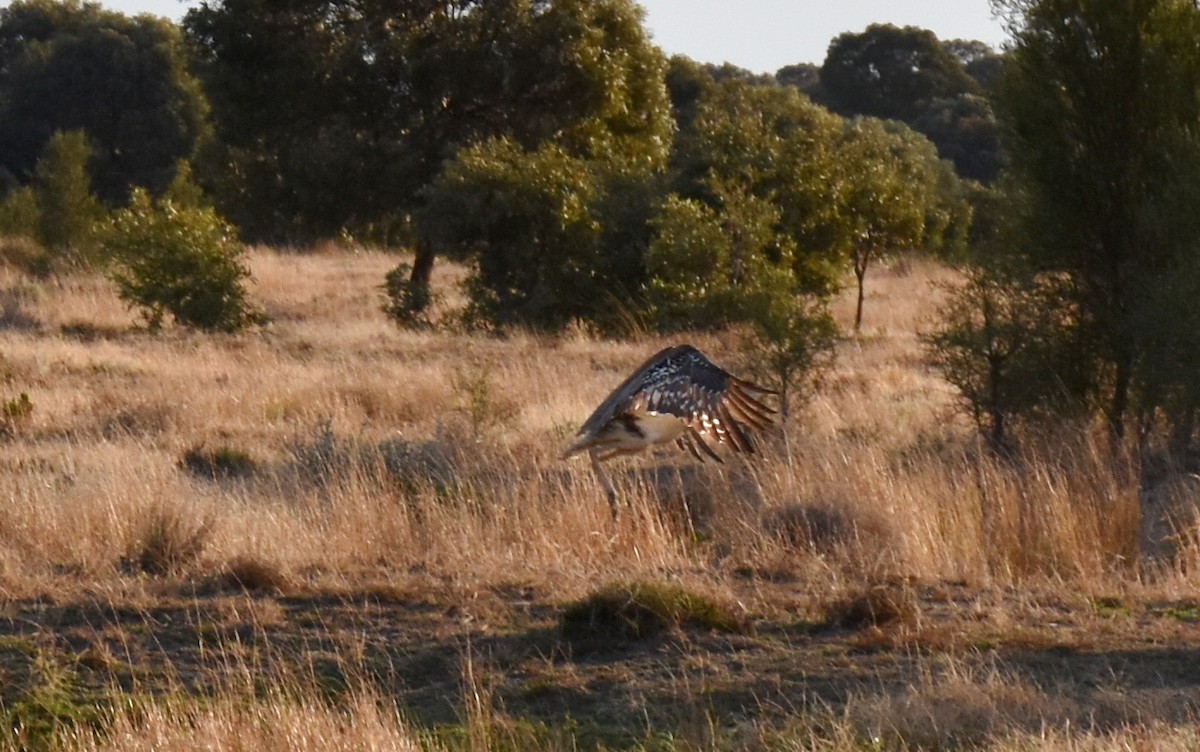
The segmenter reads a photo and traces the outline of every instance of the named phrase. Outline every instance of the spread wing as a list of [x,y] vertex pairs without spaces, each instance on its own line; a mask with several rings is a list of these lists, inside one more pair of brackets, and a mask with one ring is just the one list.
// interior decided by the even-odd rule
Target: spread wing
[[753,453],[753,446],[746,428],[763,428],[771,424],[774,411],[759,402],[757,397],[774,391],[737,378],[714,364],[697,349],[689,345],[680,345],[662,350],[647,360],[608,397],[587,420],[579,431],[584,435],[597,430],[622,413],[633,412],[673,415],[685,423],[688,429],[679,439],[679,444],[701,459],[698,449],[714,459],[718,457],[703,440],[703,436],[713,436],[720,442],[726,442],[737,451]]

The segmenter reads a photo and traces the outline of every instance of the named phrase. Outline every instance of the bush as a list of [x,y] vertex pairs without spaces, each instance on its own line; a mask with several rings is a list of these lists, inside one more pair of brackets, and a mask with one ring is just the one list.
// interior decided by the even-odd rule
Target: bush
[[384,297],[382,310],[389,318],[401,326],[409,328],[425,328],[430,326],[429,309],[434,297],[427,287],[411,282],[412,266],[406,263],[400,263],[386,274],[382,290]]
[[1071,322],[1078,319],[1078,312],[1069,307],[1059,279],[1007,264],[995,262],[967,267],[962,284],[951,289],[937,328],[922,337],[932,363],[959,392],[964,406],[995,451],[1012,450],[1012,427],[1017,421],[1042,416],[1062,416],[1081,409],[1091,388],[1087,354],[1071,336]]
[[33,405],[26,392],[21,392],[19,396],[0,402],[0,437],[10,437],[16,434],[18,430],[29,423],[33,410]]
[[180,461],[180,466],[197,476],[210,479],[246,478],[252,476],[257,469],[258,463],[246,451],[223,445],[211,449],[202,444],[190,448],[184,452]]
[[30,184],[11,190],[0,204],[0,235],[10,236],[0,251],[5,260],[32,274],[45,277],[60,265],[92,261],[95,252],[97,228],[105,216],[105,210],[92,192],[89,165],[92,149],[85,135],[78,131],[56,133],[50,140],[43,155],[38,161]]
[[612,584],[567,607],[562,615],[560,625],[564,637],[569,640],[633,641],[657,637],[666,632],[687,628],[745,634],[750,628],[744,619],[729,607],[675,585],[652,583]]
[[103,246],[119,296],[130,305],[140,308],[151,330],[161,327],[164,315],[170,313],[179,324],[207,331],[233,332],[263,321],[265,316],[248,302],[244,284],[250,273],[242,259],[244,248],[236,239],[234,230],[211,208],[200,206],[181,206],[168,199],[153,203],[145,191],[135,190],[129,207],[116,213],[103,233]]

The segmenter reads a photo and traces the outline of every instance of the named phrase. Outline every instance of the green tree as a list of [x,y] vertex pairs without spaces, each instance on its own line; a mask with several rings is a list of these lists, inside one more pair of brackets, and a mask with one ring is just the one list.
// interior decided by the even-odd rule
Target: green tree
[[846,32],[835,38],[831,43],[820,73],[821,83],[835,109],[845,114],[862,114],[908,122],[921,114],[923,103],[936,98],[952,98],[965,93],[978,93],[978,87],[959,62],[930,31],[910,26],[901,28],[888,24],[873,24],[861,33]]
[[32,183],[38,210],[39,231],[37,237],[42,244],[60,256],[72,254],[87,257],[92,250],[95,226],[104,218],[104,210],[92,192],[89,165],[93,151],[88,139],[83,132],[55,133],[47,143],[45,155],[36,163]]
[[827,297],[797,276],[795,240],[782,229],[780,207],[770,200],[756,196],[739,184],[716,181],[709,188],[718,201],[715,207],[696,199],[669,196],[652,224],[656,233],[647,253],[647,301],[653,322],[662,330],[746,326],[754,333],[749,350],[760,369],[768,373],[780,394],[783,416],[806,394],[802,384],[815,375],[837,339],[837,328],[827,311]]
[[794,243],[793,264],[797,279],[806,291],[825,296],[837,287],[849,247],[849,237],[841,228],[840,184],[838,180],[837,145],[843,121],[789,87],[753,85],[736,79],[715,84],[701,100],[691,128],[680,132],[673,162],[673,191],[683,198],[696,199],[717,208],[721,201],[714,191],[715,186],[739,186],[752,195],[775,204],[779,212],[778,229]]
[[243,259],[244,251],[233,230],[212,208],[176,205],[170,198],[154,201],[143,189],[135,189],[128,207],[115,213],[102,233],[102,245],[110,265],[108,273],[117,287],[119,296],[130,305],[139,308],[152,331],[160,328],[167,313],[179,324],[207,331],[234,332],[264,320],[262,315],[249,301],[244,284],[251,274]]
[[1079,410],[1084,405],[1076,399],[1087,391],[1088,378],[1084,359],[1072,357],[1080,354],[1069,325],[1074,312],[1061,290],[1061,280],[1036,274],[1033,270],[1005,260],[981,256],[965,267],[962,282],[950,287],[935,329],[922,337],[932,362],[957,390],[968,411],[994,451],[1007,452],[1014,448],[1013,425],[1022,420]]
[[594,213],[598,184],[592,165],[551,144],[529,153],[511,141],[500,139],[464,149],[428,190],[428,203],[418,218],[439,251],[474,262],[477,270],[467,284],[472,304],[469,314],[476,323],[521,324],[545,328],[559,328],[576,317],[590,318],[602,302],[605,285],[600,240],[600,225]]
[[699,200],[669,196],[652,225],[656,233],[647,253],[648,301],[658,326],[665,329],[714,328],[763,319],[774,308],[787,307],[801,289],[794,269],[795,241],[780,230],[780,208],[768,200],[753,195],[741,185],[716,182],[710,187],[718,203],[715,208]]
[[872,263],[884,252],[910,250],[920,246],[927,236],[926,224],[933,214],[941,176],[937,154],[928,140],[902,125],[890,126],[875,118],[857,118],[848,125],[839,145],[839,163],[848,175],[843,181],[842,216],[851,240],[851,260],[857,284],[857,297],[854,324],[855,333],[861,329],[865,291],[865,278]]
[[[625,163],[629,169],[651,169],[664,163],[671,141],[671,120],[664,79],[665,62],[641,26],[641,12],[630,0],[576,0],[431,3],[406,0],[350,5],[330,0],[306,0],[285,4],[260,0],[222,0],[189,12],[184,25],[200,51],[224,151],[221,162],[236,167],[222,175],[222,206],[252,239],[308,239],[383,226],[405,228],[408,216],[419,213],[429,193],[422,190],[460,149],[499,137],[532,153],[548,142],[572,157]],[[418,232],[416,250],[410,287],[415,301],[424,300],[438,246]]]
[[125,202],[134,186],[144,187],[157,195],[170,183],[177,161],[192,155],[205,132],[207,106],[197,82],[187,73],[182,38],[174,24],[146,15],[130,18],[78,0],[17,0],[0,11],[0,163],[22,184],[32,180],[36,161],[56,132],[84,131],[95,149],[91,163],[95,191],[102,200],[113,205]]
[[25,260],[30,271],[45,274],[61,263],[91,260],[94,251],[96,226],[105,217],[105,210],[92,192],[89,165],[93,149],[84,133],[77,131],[54,134],[47,144],[45,152],[35,165],[30,184],[12,191],[0,206],[0,232],[24,236],[35,242],[40,249],[36,257]]
[[[939,41],[933,33],[919,28],[872,24],[864,33],[844,33],[833,41],[820,72],[822,101],[844,116],[861,115],[900,120],[928,137],[936,145],[941,156],[952,161],[961,177],[989,183],[996,179],[1002,164],[998,130],[988,94],[998,75],[999,59],[984,43],[964,40]],[[983,84],[970,75],[973,69],[984,80]]]
[[[1200,36],[1200,9],[1186,0],[1138,0],[1100,4],[1083,0],[1011,0],[997,4],[1008,12],[1014,44],[1009,54],[999,98],[1012,145],[1009,151],[1015,173],[1030,196],[1030,210],[1024,218],[1024,252],[1034,266],[1070,280],[1063,288],[1078,316],[1071,325],[1087,343],[1111,432],[1122,438],[1138,386],[1158,367],[1149,354],[1148,334],[1165,325],[1161,295],[1170,281],[1196,265],[1195,229],[1181,233],[1177,215],[1196,216],[1185,200],[1198,196],[1194,128],[1200,114],[1200,56],[1193,42]],[[1186,349],[1195,353],[1198,342]]]

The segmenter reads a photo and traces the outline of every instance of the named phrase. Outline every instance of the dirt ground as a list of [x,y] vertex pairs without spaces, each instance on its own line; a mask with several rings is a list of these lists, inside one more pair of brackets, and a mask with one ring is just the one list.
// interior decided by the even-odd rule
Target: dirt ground
[[735,734],[740,727],[782,728],[804,716],[857,717],[886,731],[901,725],[908,740],[953,721],[957,734],[985,734],[999,726],[1035,731],[1043,724],[1101,729],[1137,722],[1183,723],[1200,715],[1200,607],[1199,603],[1086,597],[1069,602],[1024,591],[980,591],[955,583],[890,583],[909,606],[890,620],[844,620],[841,625],[815,619],[797,584],[748,579],[740,585],[757,602],[771,602],[771,616],[750,615],[735,632],[683,626],[649,637],[571,639],[562,630],[563,605],[528,587],[510,586],[469,592],[416,575],[410,585],[373,587],[339,593],[249,592],[219,581],[196,584],[147,582],[136,597],[104,595],[5,602],[0,620],[0,700],[10,706],[66,676],[82,691],[207,695],[227,682],[258,686],[285,676],[306,677],[332,694],[365,680],[395,699],[418,726],[431,729],[462,726],[474,704],[516,722],[554,729],[569,726],[580,741],[622,746],[655,733],[700,729]]

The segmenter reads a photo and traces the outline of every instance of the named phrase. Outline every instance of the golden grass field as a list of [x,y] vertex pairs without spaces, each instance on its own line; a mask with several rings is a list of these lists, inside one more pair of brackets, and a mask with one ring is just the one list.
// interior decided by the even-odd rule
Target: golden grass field
[[[0,749],[381,749],[1190,750],[1200,745],[1200,608],[1195,575],[1200,553],[1192,509],[1200,488],[1190,476],[1153,478],[1079,429],[1030,438],[1021,457],[1000,462],[981,451],[949,385],[927,366],[917,334],[932,324],[949,271],[929,261],[898,263],[870,275],[864,332],[843,342],[814,396],[765,440],[760,460],[701,465],[678,451],[612,464],[627,506],[615,522],[587,462],[558,459],[578,425],[631,368],[668,343],[689,340],[735,372],[754,378],[737,334],[599,341],[581,327],[561,336],[400,330],[381,313],[379,286],[398,255],[333,248],[307,253],[252,251],[253,295],[272,323],[241,336],[145,331],[98,273],[35,280],[0,269],[0,495],[0,716],[14,728]],[[653,634],[629,634],[606,622],[581,637],[570,633],[564,613],[602,592],[632,593],[642,586],[703,601],[723,614],[721,623],[682,619]],[[464,269],[443,263],[436,280],[448,322]],[[852,314],[849,294],[836,310],[843,324]]]

